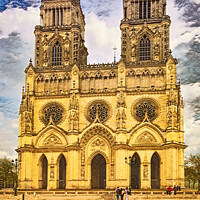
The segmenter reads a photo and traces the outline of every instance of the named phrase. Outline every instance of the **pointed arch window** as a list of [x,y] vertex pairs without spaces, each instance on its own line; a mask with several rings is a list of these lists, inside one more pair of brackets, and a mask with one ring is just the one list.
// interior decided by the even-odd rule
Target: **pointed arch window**
[[149,38],[148,39],[147,35],[144,35],[141,39],[140,41],[139,52],[140,61],[150,60],[151,58],[151,42]]
[[139,5],[139,19],[144,19],[151,18],[151,0],[140,0]]
[[62,49],[61,44],[57,41],[54,45],[52,49],[52,66],[61,65],[62,63]]

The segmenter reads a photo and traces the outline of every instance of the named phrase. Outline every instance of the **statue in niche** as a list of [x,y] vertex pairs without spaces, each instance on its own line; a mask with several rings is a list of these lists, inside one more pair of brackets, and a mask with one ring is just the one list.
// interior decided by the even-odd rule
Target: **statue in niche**
[[124,130],[125,126],[125,122],[126,118],[125,109],[123,109],[122,112],[122,127]]
[[51,166],[50,177],[50,179],[54,179],[54,168],[55,167]]
[[172,125],[172,114],[170,110],[167,115],[168,121],[168,127],[171,127]]
[[136,47],[133,43],[131,50],[131,56],[134,57],[135,57],[136,53]]
[[148,179],[148,166],[144,166],[143,175],[144,179]]
[[85,176],[85,169],[83,167],[81,170],[81,176],[83,180]]
[[72,109],[69,116],[70,128],[71,132],[73,130],[77,130],[78,128],[78,115],[77,111],[73,110]]
[[158,43],[156,43],[156,45],[154,47],[154,54],[155,56],[159,56],[160,52],[160,47]]
[[124,94],[121,90],[120,93],[118,97],[117,104],[117,108],[122,107],[124,107],[125,109],[126,106]]
[[65,61],[68,61],[69,57],[69,53],[68,49],[65,49],[64,53]]
[[44,53],[44,59],[47,59],[47,50],[45,50]]
[[117,126],[117,128],[120,128],[120,114],[119,109],[116,116]]

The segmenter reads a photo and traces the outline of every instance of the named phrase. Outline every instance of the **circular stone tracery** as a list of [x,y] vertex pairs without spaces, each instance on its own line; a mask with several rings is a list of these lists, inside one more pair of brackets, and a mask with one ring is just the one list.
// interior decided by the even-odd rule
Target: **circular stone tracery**
[[98,113],[98,117],[101,122],[103,122],[107,120],[108,119],[109,109],[108,105],[103,102],[96,102],[92,103],[88,108],[87,115],[88,120],[91,122],[93,122],[97,117],[97,115]]
[[47,105],[43,110],[43,122],[46,124],[48,124],[50,120],[51,117],[52,119],[52,121],[56,124],[58,124],[60,122],[63,117],[63,108],[58,104],[49,104],[51,105]]
[[139,121],[143,121],[145,117],[145,116],[147,112],[148,119],[151,121],[155,120],[157,118],[158,114],[158,106],[153,100],[149,99],[143,99],[139,101],[135,104],[135,105],[133,109],[133,113],[135,118]]

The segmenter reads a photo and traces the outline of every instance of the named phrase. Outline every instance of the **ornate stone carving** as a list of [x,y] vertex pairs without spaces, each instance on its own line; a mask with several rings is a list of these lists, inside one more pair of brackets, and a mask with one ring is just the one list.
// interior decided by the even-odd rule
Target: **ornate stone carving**
[[93,102],[90,106],[89,105],[87,110],[86,113],[87,119],[91,122],[93,122],[97,117],[98,114],[98,118],[101,122],[105,122],[108,119],[109,115],[109,107],[105,102],[101,101],[97,101]]
[[154,100],[150,99],[142,99],[140,100],[136,103],[135,104],[133,108],[132,113],[137,120],[141,122],[144,120],[146,114],[147,112],[147,116],[150,121],[152,121],[157,118],[159,112],[159,108],[157,104]]
[[78,99],[77,99],[75,94],[72,94],[71,98],[70,96],[69,109],[69,131],[70,131],[74,132],[73,131],[77,132],[79,127],[78,125],[79,123],[79,108]]
[[139,136],[136,140],[136,143],[153,143],[157,142],[157,141],[153,135],[147,132],[145,132]]
[[84,166],[82,166],[81,171],[81,178],[84,179],[85,177],[85,170]]
[[56,136],[55,135],[51,135],[44,141],[43,145],[48,146],[62,145],[62,143],[60,139]]
[[126,106],[125,99],[123,91],[120,91],[120,93],[118,97],[117,104],[117,110],[116,119],[117,125],[117,129],[125,129],[126,115],[126,111],[125,113]]
[[143,179],[148,179],[149,174],[148,169],[148,165],[144,165],[143,172]]
[[97,150],[105,150],[106,144],[102,139],[98,138],[97,139],[93,141],[91,145],[91,149],[92,151]]
[[63,117],[63,114],[64,110],[60,104],[56,103],[49,103],[51,104],[47,104],[43,109],[41,113],[41,118],[43,122],[47,125],[49,123],[50,119],[51,117],[52,119],[52,121],[56,124],[60,123]]
[[159,56],[160,54],[160,47],[158,43],[154,46],[154,54],[155,56]]
[[[95,126],[89,130],[89,131],[85,133],[81,139],[80,143],[81,149],[81,164],[84,165],[85,161],[85,150],[86,146],[90,139],[96,135],[97,135],[101,136],[107,140],[111,147],[111,149],[114,144],[114,140],[115,141],[113,136],[112,135],[109,131],[102,127],[97,125],[98,126]],[[112,150],[111,153],[112,155]]]

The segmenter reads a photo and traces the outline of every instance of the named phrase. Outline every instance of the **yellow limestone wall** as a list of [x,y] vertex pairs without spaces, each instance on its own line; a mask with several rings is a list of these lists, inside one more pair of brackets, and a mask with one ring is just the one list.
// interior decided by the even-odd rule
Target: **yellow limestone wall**
[[[52,27],[51,15],[44,15],[52,11],[49,7],[52,3],[52,8],[62,6],[56,1],[47,2],[43,1],[41,8],[41,16],[44,22],[42,26],[36,26],[35,32],[36,40],[36,50],[35,67],[30,63],[25,71],[26,75],[25,89],[22,93],[22,100],[19,115],[19,141],[17,150],[21,164],[19,168],[19,189],[40,189],[43,178],[42,163],[46,157],[48,163],[47,190],[59,188],[59,162],[63,155],[66,161],[66,189],[91,189],[91,180],[92,162],[95,157],[100,154],[104,157],[106,164],[106,188],[124,187],[129,185],[130,171],[129,165],[125,163],[125,159],[137,154],[140,159],[140,189],[152,189],[151,178],[151,160],[155,152],[159,159],[160,173],[160,188],[165,188],[170,185],[180,184],[184,188],[184,150],[186,146],[184,142],[183,101],[181,97],[180,84],[177,84],[176,73],[177,60],[169,53],[169,32],[170,20],[168,16],[161,18],[154,23],[140,23],[135,21],[134,30],[125,18],[121,21],[122,41],[122,47],[125,51],[122,55],[122,59],[117,63],[90,65],[86,65],[87,50],[84,46],[84,18],[82,13],[75,23],[70,24],[73,19],[65,13],[67,17],[63,26]],[[147,62],[139,62],[139,41],[145,33],[149,38],[152,44],[151,53],[151,59]],[[61,47],[63,51],[62,66],[52,66],[52,48],[56,41],[60,42]],[[95,119],[89,120],[90,113],[89,109],[99,103],[106,106],[108,112],[105,117],[105,121],[102,121],[96,111]],[[47,123],[44,117],[49,107],[54,105],[62,110],[62,116],[60,120],[55,121],[52,114]],[[147,102],[148,106],[154,105],[155,111],[145,108],[141,111],[146,115],[141,119],[137,118],[138,105]],[[74,32],[79,33],[79,41],[78,60],[74,61]],[[69,1],[64,3],[66,7],[71,6],[72,11],[82,12],[79,4],[73,4]],[[160,38],[166,38],[165,43]],[[81,26],[79,30],[76,23]],[[154,118],[148,117],[152,114]]]

